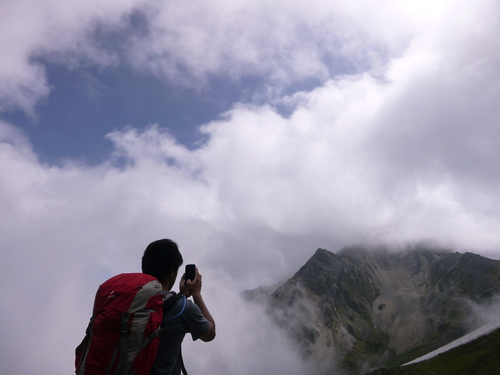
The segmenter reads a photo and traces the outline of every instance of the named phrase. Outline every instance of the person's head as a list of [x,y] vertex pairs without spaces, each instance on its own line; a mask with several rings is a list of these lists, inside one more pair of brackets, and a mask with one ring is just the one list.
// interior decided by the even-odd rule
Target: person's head
[[168,239],[162,239],[150,243],[146,249],[142,258],[142,272],[155,277],[161,282],[165,281],[167,277],[171,277],[174,276],[174,281],[179,268],[183,264],[183,259],[176,243]]

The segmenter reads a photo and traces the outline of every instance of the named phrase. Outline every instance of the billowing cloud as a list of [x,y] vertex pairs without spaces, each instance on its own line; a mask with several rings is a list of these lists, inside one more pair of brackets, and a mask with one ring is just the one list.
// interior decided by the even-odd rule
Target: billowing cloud
[[214,76],[236,81],[245,77],[263,81],[262,87],[269,93],[311,78],[322,80],[344,72],[358,72],[382,67],[389,58],[399,56],[412,38],[431,28],[445,16],[451,18],[458,12],[454,3],[443,1],[427,5],[386,1],[375,5],[365,1],[310,3],[278,0],[246,2],[242,1],[227,2],[179,1],[101,1],[53,0],[42,2],[24,0],[15,2],[2,2],[0,16],[0,49],[4,52],[0,67],[0,109],[20,108],[32,112],[38,100],[48,95],[51,84],[46,79],[43,61],[56,62],[73,68],[92,65],[111,66],[118,64],[129,64],[140,71],[149,72],[175,83],[197,87],[207,85]]
[[[0,366],[4,373],[64,374],[72,370],[73,350],[83,334],[97,285],[116,273],[138,271],[141,252],[150,241],[168,236],[178,242],[187,262],[197,262],[204,277],[207,304],[220,324],[217,342],[188,347],[205,354],[189,357],[192,367],[211,373],[281,373],[301,368],[294,351],[277,332],[268,346],[264,346],[272,330],[260,311],[244,306],[236,295],[242,289],[274,283],[297,269],[319,246],[331,250],[360,241],[410,242],[423,240],[499,258],[500,223],[498,182],[499,154],[498,4],[489,1],[433,3],[427,6],[386,2],[375,6],[362,1],[337,4],[269,1],[248,3],[240,2],[105,2],[52,1],[43,3],[28,1],[2,4],[1,18],[19,20],[1,24],[0,100],[4,109],[18,107],[31,112],[38,100],[49,92],[41,58],[76,67],[80,64],[111,66],[120,62],[182,84],[207,83],[211,74],[236,80],[251,74],[267,83],[274,94],[262,104],[241,103],[199,129],[207,138],[194,149],[179,144],[169,132],[156,125],[114,131],[106,137],[113,142],[113,155],[102,164],[93,167],[69,160],[59,165],[44,164],[15,124],[0,123],[0,264],[2,336]],[[282,97],[271,89],[310,77],[322,81],[316,88]],[[30,352],[32,360],[18,361]],[[347,64],[341,75],[337,64]],[[244,340],[249,325],[252,334]]]
[[115,51],[106,51],[91,37],[97,25],[104,25],[111,30],[124,28],[122,17],[133,9],[137,2],[125,1],[112,1],[104,3],[96,1],[83,2],[74,0],[66,1],[55,0],[40,2],[29,0],[22,0],[17,2],[1,1],[0,6],[0,48],[2,55],[0,62],[0,110],[4,111],[13,108],[19,108],[34,115],[34,108],[38,100],[48,95],[51,86],[46,79],[44,65],[40,62],[41,58],[50,59],[74,66],[89,64],[109,65],[117,62]]

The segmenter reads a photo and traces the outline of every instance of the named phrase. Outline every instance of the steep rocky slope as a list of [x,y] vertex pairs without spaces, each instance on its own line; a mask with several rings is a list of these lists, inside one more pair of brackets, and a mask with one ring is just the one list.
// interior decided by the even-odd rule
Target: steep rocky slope
[[391,361],[412,359],[447,343],[466,333],[468,319],[471,313],[470,302],[482,303],[500,292],[500,261],[492,260],[470,253],[461,254],[420,247],[394,252],[383,248],[373,249],[352,247],[341,250],[336,254],[319,248],[308,262],[288,281],[276,289],[259,288],[244,293],[248,299],[265,303],[273,319],[291,335],[299,344],[304,356],[319,364],[326,374],[340,369],[353,374],[361,373]]

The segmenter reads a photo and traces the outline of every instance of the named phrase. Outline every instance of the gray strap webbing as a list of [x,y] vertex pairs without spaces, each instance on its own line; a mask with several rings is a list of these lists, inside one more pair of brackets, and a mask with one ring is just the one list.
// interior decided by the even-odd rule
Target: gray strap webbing
[[128,323],[129,317],[129,313],[122,313],[121,330],[121,335],[119,343],[119,350],[120,356],[118,365],[117,374],[122,375],[127,375],[128,371],[128,364],[127,345]]
[[[178,361],[180,361],[181,371],[184,375],[188,375],[187,371],[184,365],[182,354],[182,349],[179,353]],[[171,369],[168,375],[171,375],[175,368],[176,367],[175,364],[174,365]]]
[[182,354],[182,350],[179,354],[180,359],[181,363],[181,370],[184,375],[188,375],[187,371],[184,364]]
[[80,361],[77,368],[76,375],[83,375],[85,372],[85,365],[88,353],[89,353],[91,340],[92,338],[92,327],[95,316],[96,315],[93,315],[90,320],[89,324],[86,330],[86,335],[84,339],[80,345],[76,348],[75,352],[78,356],[79,351],[84,351],[84,352],[81,357]]
[[109,375],[110,374],[114,363],[117,355],[120,349],[120,342],[115,349],[115,351],[114,351],[111,359],[109,363],[107,368],[106,373],[105,375]]

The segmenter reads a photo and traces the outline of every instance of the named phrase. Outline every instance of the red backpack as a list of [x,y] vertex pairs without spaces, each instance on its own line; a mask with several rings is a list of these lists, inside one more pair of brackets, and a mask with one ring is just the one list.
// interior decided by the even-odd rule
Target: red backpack
[[[138,273],[130,273],[117,275],[103,283],[99,288],[96,294],[92,317],[86,331],[86,335],[82,342],[76,349],[76,358],[75,362],[77,375],[149,375],[158,350],[158,339],[163,313],[164,296],[160,282],[154,277],[146,274]],[[169,305],[173,305],[180,295],[171,294],[167,295]]]

